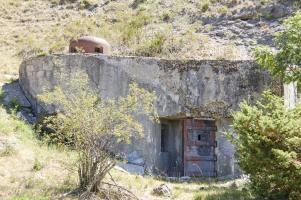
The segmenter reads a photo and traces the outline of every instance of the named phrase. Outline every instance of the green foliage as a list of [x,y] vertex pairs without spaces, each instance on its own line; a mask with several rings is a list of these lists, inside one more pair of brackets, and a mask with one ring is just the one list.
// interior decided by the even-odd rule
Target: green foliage
[[[156,117],[154,110],[154,102],[155,94],[138,88],[137,84],[131,84],[129,88],[129,95],[125,97],[121,97],[117,99],[111,98],[113,99],[103,100],[98,98],[98,94],[94,90],[90,89],[87,75],[82,72],[77,72],[70,81],[65,82],[65,87],[69,89],[64,90],[60,87],[55,87],[54,91],[45,93],[39,97],[42,101],[48,104],[53,104],[61,106],[64,112],[58,112],[57,115],[49,116],[48,119],[51,119],[58,126],[49,126],[58,133],[62,133],[74,140],[78,148],[80,148],[84,145],[86,136],[91,136],[88,134],[112,134],[117,137],[119,141],[128,142],[133,133],[137,133],[138,135],[142,135],[143,131],[141,124],[130,114],[134,112],[147,114],[151,118]],[[90,126],[91,129],[84,133],[82,127]]]
[[168,22],[173,21],[171,20],[175,17],[176,13],[170,11],[166,11],[168,12],[164,12],[161,17],[161,18],[164,22]]
[[164,45],[166,40],[166,36],[162,34],[157,33],[154,38],[148,41],[143,44],[139,45],[137,49],[135,54],[140,56],[144,56],[148,57],[155,56],[162,54],[162,53],[164,49]]
[[52,127],[55,122],[54,123],[53,118],[55,118],[55,114],[51,115],[53,116],[49,115],[41,116],[41,117],[38,121],[35,127],[36,132],[38,133],[37,135],[39,139],[43,141],[49,145],[56,145],[60,147],[64,147],[64,146],[72,149],[74,146],[74,140],[73,138],[68,136],[61,132],[56,132],[54,128],[52,128]]
[[97,0],[80,0],[79,3],[80,8],[84,8],[85,9],[93,7],[96,7],[99,1]]
[[3,90],[2,89],[1,87],[0,89],[0,102],[2,102],[5,97],[5,94]]
[[19,119],[15,116],[14,109],[12,115],[8,115],[6,110],[2,107],[0,105],[0,134],[9,135],[16,133],[18,133],[21,138],[25,138],[32,139],[33,133],[33,131],[30,125]]
[[121,37],[122,42],[126,44],[130,42],[134,39],[134,42],[140,41],[139,40],[142,33],[142,28],[149,23],[151,19],[150,16],[143,12],[139,12],[138,14],[133,16],[129,19],[124,19],[127,20],[120,24],[119,29],[120,27]]
[[17,111],[20,110],[21,106],[20,102],[19,101],[16,97],[13,97],[10,102],[9,104],[12,109]]
[[206,12],[209,8],[209,3],[207,2],[203,4],[201,8],[201,10],[202,12]]
[[251,194],[247,191],[243,189],[243,190],[234,189],[232,188],[228,188],[230,189],[217,190],[204,196],[205,195],[200,194],[196,194],[195,200],[251,200],[252,198]]
[[88,192],[98,192],[102,180],[109,171],[114,167],[115,163],[114,154],[119,144],[130,143],[132,138],[143,136],[143,127],[133,114],[138,115],[144,115],[155,120],[158,118],[154,108],[155,94],[139,88],[135,83],[129,85],[129,92],[127,96],[103,99],[98,97],[101,96],[90,87],[87,74],[80,72],[73,72],[70,77],[65,76],[61,78],[61,87],[55,87],[53,91],[45,93],[39,96],[40,100],[47,104],[53,104],[58,107],[57,114],[47,117],[49,121],[48,128],[52,130],[60,136],[64,135],[65,138],[72,142],[75,150],[79,153],[78,170],[80,187]]
[[147,1],[145,0],[134,0],[132,4],[131,5],[132,8],[134,9],[138,8],[139,5],[144,3],[145,2]]
[[10,144],[6,144],[4,148],[5,149],[0,150],[0,157],[5,157],[14,155],[16,153],[16,149],[11,145]]
[[43,164],[37,159],[35,159],[33,167],[34,172],[35,171],[39,171],[43,168]]
[[229,11],[228,7],[224,6],[222,6],[218,8],[218,12],[221,14],[224,14],[225,15],[229,13]]
[[205,12],[208,11],[212,2],[209,0],[202,0],[204,1],[199,1],[197,4],[198,9],[202,10],[201,11],[201,12]]
[[273,51],[268,47],[262,46],[256,49],[255,54],[256,62],[264,68],[269,70],[273,76],[278,76],[285,79],[283,80],[287,82],[296,81],[300,81],[301,79],[301,33],[301,13],[297,13],[295,16],[291,17],[284,21],[284,31],[276,35],[275,44],[278,50],[277,52]]
[[273,95],[269,92],[265,92],[262,98],[253,107],[244,101],[240,106],[240,111],[234,114],[234,129],[238,136],[237,138],[233,138],[237,151],[237,156],[241,169],[250,176],[253,190],[259,199],[287,199],[296,200],[301,199],[301,192],[300,188],[301,182],[301,106],[289,110],[284,106],[282,98]]

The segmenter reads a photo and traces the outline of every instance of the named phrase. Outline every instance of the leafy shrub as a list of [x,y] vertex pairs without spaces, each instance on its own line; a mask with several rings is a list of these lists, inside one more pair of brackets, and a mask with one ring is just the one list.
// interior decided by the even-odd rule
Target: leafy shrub
[[2,102],[5,97],[5,94],[3,90],[2,89],[1,87],[0,89],[0,102]]
[[98,2],[97,0],[80,0],[79,4],[80,8],[89,9],[87,8],[95,7],[97,6]]
[[139,37],[142,33],[142,27],[148,24],[149,23],[151,18],[143,12],[139,12],[138,14],[133,16],[127,21],[122,22],[119,27],[121,32],[121,38],[122,42],[126,44],[130,42],[134,39],[139,40]]
[[172,18],[174,18],[175,14],[174,12],[168,11],[166,12],[164,12],[161,17],[161,18],[164,22],[168,22],[172,21]]
[[131,5],[132,8],[134,9],[138,8],[138,6],[146,1],[147,0],[134,0],[132,4]]
[[[39,96],[40,100],[47,104],[57,105],[63,112],[59,112],[55,115],[47,117],[53,124],[50,128],[60,135],[64,135],[74,142],[74,149],[78,152],[79,158],[77,162],[80,188],[86,193],[94,193],[103,192],[105,183],[103,181],[107,173],[115,166],[116,162],[114,154],[114,150],[121,144],[130,143],[133,137],[143,136],[143,126],[133,117],[133,113],[139,114],[143,114],[151,119],[157,119],[157,115],[154,108],[155,94],[139,88],[136,83],[129,85],[129,95],[118,98],[102,99],[89,85],[88,75],[82,71],[71,74],[74,77],[70,77],[65,74],[61,81],[61,87],[57,87],[51,92],[46,92]],[[116,192],[111,188],[108,190],[116,195],[120,194],[120,187]]]
[[0,152],[0,157],[3,157],[10,156],[16,153],[16,149],[11,145],[10,144],[6,144],[4,148],[4,150],[3,148]]
[[43,168],[43,164],[37,159],[35,159],[33,167],[34,172],[35,171],[39,171]]
[[9,104],[11,108],[17,111],[20,110],[21,106],[20,102],[19,101],[15,96],[14,98],[12,98]]
[[209,8],[210,7],[210,3],[208,2],[204,2],[201,6],[201,10],[202,12],[206,12]]
[[256,49],[255,54],[256,61],[259,65],[268,70],[273,76],[277,76],[281,78],[286,82],[297,81],[301,81],[301,72],[300,67],[301,53],[301,13],[298,13],[294,16],[289,18],[284,21],[284,31],[278,33],[275,39],[275,45],[279,51],[275,51],[267,46],[263,46]]
[[253,106],[244,101],[240,106],[240,111],[234,114],[234,129],[238,136],[234,141],[237,151],[238,159],[241,169],[250,176],[252,192],[257,195],[259,199],[287,199],[296,200],[301,199],[301,145],[301,107],[297,107],[289,110],[284,106],[283,99],[273,95],[269,92],[265,92],[260,100]]
[[50,145],[54,144],[60,146],[66,146],[72,149],[74,146],[74,138],[66,135],[64,133],[56,132],[55,129],[56,123],[51,119],[57,115],[55,114],[51,114],[53,115],[45,115],[40,117],[35,127],[37,133],[38,138]]
[[146,43],[139,46],[138,47],[135,54],[137,55],[150,57],[151,56],[155,56],[161,54],[164,48],[165,47],[163,47],[166,40],[166,39],[165,35],[161,34],[156,34],[154,38],[146,42]]

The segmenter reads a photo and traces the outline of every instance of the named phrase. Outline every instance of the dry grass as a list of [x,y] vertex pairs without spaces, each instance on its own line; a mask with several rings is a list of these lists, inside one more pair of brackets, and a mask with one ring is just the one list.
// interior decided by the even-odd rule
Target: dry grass
[[[226,59],[246,59],[245,52],[241,53],[240,49],[231,42],[224,41],[223,43],[218,42],[206,35],[206,28],[200,24],[198,18],[207,16],[216,17],[221,14],[230,15],[233,10],[241,8],[245,6],[253,6],[254,1],[238,1],[234,0],[220,1],[213,0],[199,1],[188,1],[176,0],[168,2],[159,0],[145,1],[129,1],[125,0],[115,1],[110,1],[106,4],[103,4],[107,1],[79,0],[74,3],[67,2],[65,5],[58,5],[58,0],[4,0],[0,6],[0,58],[2,61],[0,65],[0,74],[17,74],[19,65],[23,57],[17,57],[18,52],[25,55],[66,52],[69,40],[73,37],[77,37],[86,34],[100,36],[105,38],[113,45],[113,54],[141,55],[155,56],[169,58]],[[153,43],[151,48],[147,42],[151,40],[155,40],[158,34],[163,35],[165,39],[162,43]],[[91,5],[95,5],[98,1],[100,6],[92,12],[81,7],[82,4]],[[163,49],[159,51],[153,51],[153,49]]]
[[[149,199],[165,199],[194,200],[192,199],[200,200],[215,199],[215,197],[226,195],[230,197],[236,196],[245,196],[241,199],[247,199],[249,196],[248,192],[244,195],[240,190],[244,184],[244,181],[240,180],[223,182],[214,182],[202,181],[182,182],[166,181],[154,178],[155,177],[145,177],[138,175],[125,174],[125,173],[117,170],[113,170],[112,174],[115,178],[118,183],[134,192],[136,195],[142,199],[148,200]],[[172,196],[168,198],[160,197],[156,196],[152,193],[152,189],[162,184],[167,184],[172,190]],[[229,198],[224,198],[226,200]]]
[[[8,154],[5,156],[0,156],[0,199],[10,199],[14,196],[20,194],[29,193],[34,196],[42,194],[43,192],[51,194],[54,196],[61,191],[68,188],[68,187],[76,185],[76,180],[73,171],[69,172],[65,166],[71,167],[75,157],[73,152],[66,151],[52,147],[45,146],[35,138],[32,128],[12,115],[7,114],[4,108],[0,107],[0,142],[14,149],[14,154]],[[41,165],[42,167],[36,170],[37,160]],[[68,180],[72,180],[69,185],[67,183]]]

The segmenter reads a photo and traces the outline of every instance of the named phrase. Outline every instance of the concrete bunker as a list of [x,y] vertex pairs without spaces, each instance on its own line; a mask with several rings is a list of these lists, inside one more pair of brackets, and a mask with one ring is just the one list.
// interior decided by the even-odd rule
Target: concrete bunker
[[122,147],[121,151],[125,153],[129,163],[139,167],[139,171],[178,177],[182,176],[201,177],[224,177],[233,178],[240,174],[234,157],[235,149],[224,133],[226,131],[231,131],[231,112],[237,110],[239,103],[243,100],[253,101],[262,91],[270,87],[272,83],[267,73],[262,71],[251,61],[186,60],[186,61],[151,58],[110,56],[101,54],[63,54],[32,58],[24,61],[20,68],[20,85],[33,110],[37,115],[42,112],[51,112],[54,107],[41,105],[36,97],[45,90],[49,90],[60,84],[59,75],[63,71],[71,74],[78,70],[85,71],[88,75],[91,85],[100,94],[102,98],[119,96],[128,94],[128,84],[134,81],[141,87],[156,92],[157,100],[155,105],[161,120],[161,124],[156,124],[142,116],[138,118],[145,130],[145,137],[133,142],[133,144]]

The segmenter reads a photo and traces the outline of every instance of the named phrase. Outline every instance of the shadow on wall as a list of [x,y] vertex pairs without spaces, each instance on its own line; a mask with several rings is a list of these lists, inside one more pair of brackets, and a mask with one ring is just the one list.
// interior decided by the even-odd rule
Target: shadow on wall
[[8,83],[7,83],[2,86],[1,91],[0,98],[1,96],[0,104],[10,113],[14,111],[16,112],[17,117],[18,117],[27,122],[31,124],[33,124],[36,122],[36,118],[32,112],[31,107],[31,105],[28,100],[25,96],[19,84],[19,80],[14,80]]

